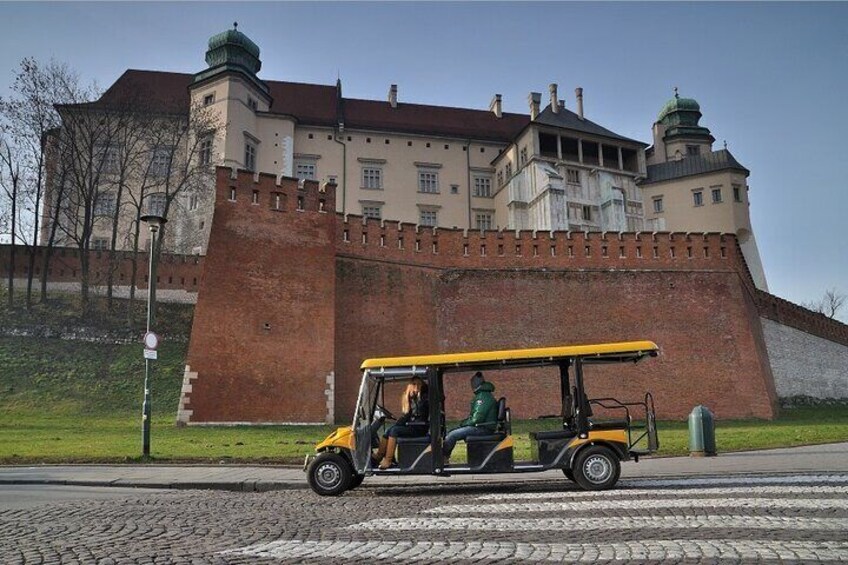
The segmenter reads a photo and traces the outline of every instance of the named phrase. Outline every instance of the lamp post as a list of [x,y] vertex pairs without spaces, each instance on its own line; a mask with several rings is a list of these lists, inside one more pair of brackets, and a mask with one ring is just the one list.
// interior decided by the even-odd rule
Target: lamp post
[[[153,321],[155,296],[156,274],[155,253],[157,234],[161,226],[166,223],[166,219],[159,215],[152,213],[139,218],[143,222],[147,223],[151,234],[148,273],[148,294],[146,324],[146,336],[150,334]],[[150,386],[151,377],[153,369],[151,358],[145,353],[145,366],[144,397],[142,411],[142,452],[143,458],[150,458],[150,433],[152,404]]]

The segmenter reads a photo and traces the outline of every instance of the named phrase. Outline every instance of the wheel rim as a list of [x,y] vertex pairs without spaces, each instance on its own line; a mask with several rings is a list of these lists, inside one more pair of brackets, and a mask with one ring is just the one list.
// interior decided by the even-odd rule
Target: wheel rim
[[583,466],[584,475],[587,480],[594,484],[600,484],[605,482],[611,477],[613,470],[612,464],[608,458],[600,455],[593,455],[586,460]]
[[342,473],[338,465],[328,462],[319,466],[315,473],[315,478],[318,485],[323,489],[332,489],[338,486],[341,481]]

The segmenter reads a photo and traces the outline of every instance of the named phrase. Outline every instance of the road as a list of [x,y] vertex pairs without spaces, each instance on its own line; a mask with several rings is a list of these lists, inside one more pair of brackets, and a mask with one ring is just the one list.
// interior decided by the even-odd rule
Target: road
[[305,489],[255,493],[214,491],[25,486],[7,486],[0,489],[0,563],[36,563],[190,563],[237,564],[241,563],[462,562],[657,562],[726,563],[848,562],[848,473],[756,476],[626,479],[613,492],[583,493],[563,479],[545,484],[520,482],[474,485],[375,487],[373,481],[339,498],[322,498]]

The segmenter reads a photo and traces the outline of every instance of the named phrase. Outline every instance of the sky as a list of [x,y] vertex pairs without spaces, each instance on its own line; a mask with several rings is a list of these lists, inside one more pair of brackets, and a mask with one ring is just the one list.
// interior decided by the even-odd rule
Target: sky
[[[0,3],[0,96],[7,94],[14,70],[24,56],[65,61],[86,80],[107,88],[128,68],[194,73],[203,69],[207,38],[232,26],[233,21],[261,48],[261,79],[330,84],[341,76],[345,96],[384,100],[390,84],[399,84],[399,101],[487,109],[494,92],[503,94],[504,111],[528,113],[527,96],[531,90],[546,94],[548,83],[556,82],[568,108],[575,109],[573,88],[583,86],[586,117],[624,136],[651,142],[651,125],[676,85],[682,96],[696,98],[704,115],[700,123],[711,129],[719,149],[725,140],[732,154],[749,170],[751,218],[771,293],[799,303],[817,299],[830,287],[848,295],[848,250],[843,239],[848,217],[848,152],[844,143],[848,122],[848,3],[553,3],[502,2],[431,3],[291,3]],[[840,317],[848,322],[848,306]]]

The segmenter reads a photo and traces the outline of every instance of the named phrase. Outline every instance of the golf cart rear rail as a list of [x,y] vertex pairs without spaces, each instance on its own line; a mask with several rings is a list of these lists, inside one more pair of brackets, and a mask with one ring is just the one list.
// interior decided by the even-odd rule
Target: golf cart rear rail
[[[589,399],[590,404],[599,406],[608,410],[624,410],[627,424],[628,448],[629,453],[638,461],[638,457],[656,452],[659,448],[659,442],[656,425],[656,418],[653,398],[651,393],[647,392],[642,402],[622,402],[614,398],[605,398]],[[644,423],[634,424],[630,410],[637,407],[644,411]],[[635,435],[637,431],[642,433]]]

